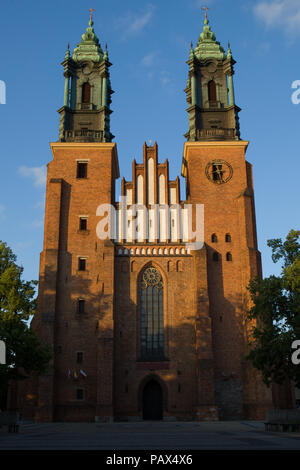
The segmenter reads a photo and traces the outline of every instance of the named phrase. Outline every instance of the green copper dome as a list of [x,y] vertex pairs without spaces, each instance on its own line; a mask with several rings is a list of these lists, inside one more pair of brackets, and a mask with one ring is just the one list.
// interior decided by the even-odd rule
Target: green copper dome
[[209,22],[207,18],[205,18],[204,23],[203,31],[200,35],[197,46],[195,48],[195,56],[199,59],[213,58],[222,60],[226,58],[224,49],[220,45],[219,41],[216,41],[216,37],[214,33],[210,30]]
[[93,28],[93,22],[91,19],[89,22],[89,26],[86,31],[82,36],[82,40],[74,50],[73,52],[72,59],[76,62],[84,61],[88,60],[90,61],[99,62],[103,60],[103,51],[99,42],[99,40],[96,35]]

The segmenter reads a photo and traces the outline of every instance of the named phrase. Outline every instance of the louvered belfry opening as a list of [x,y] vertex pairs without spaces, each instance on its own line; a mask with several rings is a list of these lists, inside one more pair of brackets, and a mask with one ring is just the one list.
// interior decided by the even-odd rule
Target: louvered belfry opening
[[82,89],[82,103],[87,104],[91,103],[90,102],[91,91],[91,87],[89,83],[87,82],[83,84]]
[[215,105],[217,100],[216,93],[216,85],[214,81],[212,80],[208,82],[208,93],[209,101],[210,105]]

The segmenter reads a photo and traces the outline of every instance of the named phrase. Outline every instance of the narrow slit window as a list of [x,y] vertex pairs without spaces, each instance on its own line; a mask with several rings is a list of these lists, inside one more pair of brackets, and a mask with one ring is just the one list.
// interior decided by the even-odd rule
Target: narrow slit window
[[80,218],[79,225],[79,229],[83,231],[87,230],[87,219],[85,218]]
[[211,239],[212,243],[217,243],[218,241],[217,235],[216,234],[212,234],[212,235]]
[[225,241],[228,243],[232,242],[231,241],[231,235],[227,233],[225,236]]
[[83,179],[81,178],[87,178],[87,163],[85,162],[77,162],[77,178]]
[[77,352],[77,363],[82,363],[83,361],[83,352]]
[[226,260],[228,261],[232,261],[232,255],[229,251],[226,255]]
[[79,314],[81,314],[85,313],[85,300],[81,299],[80,299],[78,301],[78,310]]
[[81,271],[85,271],[86,269],[86,259],[84,258],[79,258],[78,261],[78,270]]

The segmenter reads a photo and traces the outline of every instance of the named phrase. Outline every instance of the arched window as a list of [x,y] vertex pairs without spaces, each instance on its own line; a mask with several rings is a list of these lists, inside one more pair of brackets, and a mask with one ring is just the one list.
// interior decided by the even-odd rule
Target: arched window
[[230,241],[231,243],[231,236],[228,232],[225,236],[225,242],[229,243]]
[[212,234],[211,239],[212,243],[217,243],[218,241],[217,235],[216,234]]
[[179,261],[177,261],[176,266],[177,273],[178,272],[182,272],[183,270],[183,265],[181,260]]
[[232,255],[229,251],[226,255],[226,260],[228,261],[232,261]]
[[208,82],[208,94],[209,102],[212,103],[216,103],[217,100],[216,95],[216,85],[214,81],[212,80]]
[[85,82],[82,87],[82,103],[90,103],[90,94],[91,88],[89,83],[87,82]]
[[163,285],[162,276],[156,268],[152,267],[148,267],[144,272],[142,276],[140,288],[141,321],[141,356],[143,360],[161,360],[164,356],[164,323],[163,300]]

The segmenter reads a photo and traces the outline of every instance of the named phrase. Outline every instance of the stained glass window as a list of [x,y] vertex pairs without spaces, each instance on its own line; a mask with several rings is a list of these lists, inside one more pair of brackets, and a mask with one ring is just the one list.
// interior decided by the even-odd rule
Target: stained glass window
[[141,282],[140,294],[141,314],[141,354],[143,359],[148,360],[157,360],[163,358],[164,354],[164,329],[163,306],[163,284],[161,275],[155,267],[149,267],[144,271]]

